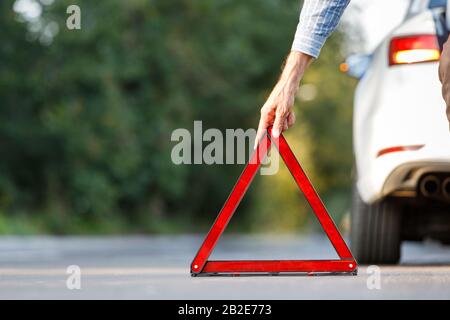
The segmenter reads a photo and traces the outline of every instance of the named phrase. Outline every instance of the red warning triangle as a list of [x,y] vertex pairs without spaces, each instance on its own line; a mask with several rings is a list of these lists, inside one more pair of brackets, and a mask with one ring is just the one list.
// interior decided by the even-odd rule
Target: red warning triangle
[[[277,139],[272,136],[271,128],[262,139],[233,189],[210,230],[191,265],[191,276],[206,275],[256,273],[268,274],[287,273],[342,273],[357,274],[357,264],[350,251],[325,207],[282,134]],[[327,260],[258,260],[236,261],[208,261],[208,259],[252,181],[268,152],[272,143],[275,145],[297,184],[313,210],[327,236],[341,259]]]

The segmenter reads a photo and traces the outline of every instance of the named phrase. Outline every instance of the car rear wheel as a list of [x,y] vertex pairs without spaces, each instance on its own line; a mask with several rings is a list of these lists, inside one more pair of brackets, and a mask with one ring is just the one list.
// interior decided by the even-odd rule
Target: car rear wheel
[[356,186],[353,187],[351,221],[351,249],[357,261],[363,264],[396,264],[400,259],[400,249],[401,243],[400,232],[401,208],[395,200],[396,199],[386,198],[373,204],[367,204],[362,200]]

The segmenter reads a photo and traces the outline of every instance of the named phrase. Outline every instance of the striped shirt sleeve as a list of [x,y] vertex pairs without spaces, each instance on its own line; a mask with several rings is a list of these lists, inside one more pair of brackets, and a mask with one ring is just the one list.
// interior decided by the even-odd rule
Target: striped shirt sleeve
[[351,0],[305,0],[303,6],[300,16],[299,22],[293,43],[292,48],[293,51],[299,51],[317,58],[326,40],[329,36],[336,28],[345,9]]

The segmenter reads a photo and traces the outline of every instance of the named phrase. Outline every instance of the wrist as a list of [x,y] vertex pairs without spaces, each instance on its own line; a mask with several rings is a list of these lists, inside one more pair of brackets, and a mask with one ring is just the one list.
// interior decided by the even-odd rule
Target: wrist
[[310,56],[301,52],[295,51],[291,51],[289,55],[286,60],[282,73],[280,77],[279,82],[283,87],[293,87],[297,88],[306,70],[314,58]]

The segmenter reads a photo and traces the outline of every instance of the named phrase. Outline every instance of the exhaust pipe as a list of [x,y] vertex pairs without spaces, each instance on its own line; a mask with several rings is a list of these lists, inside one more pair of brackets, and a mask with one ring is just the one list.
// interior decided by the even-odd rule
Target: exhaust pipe
[[438,178],[434,175],[427,175],[421,180],[420,184],[419,189],[422,195],[426,197],[433,197],[438,195],[440,187],[440,182]]
[[445,179],[442,184],[442,193],[444,197],[446,200],[450,200],[450,177],[449,177]]

